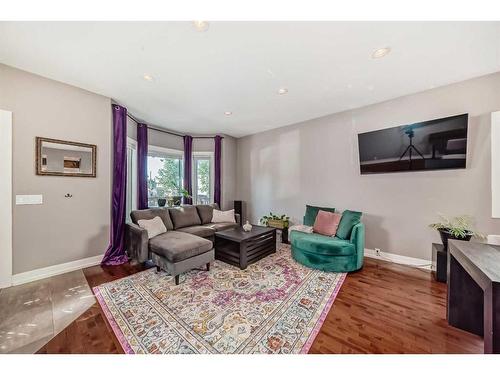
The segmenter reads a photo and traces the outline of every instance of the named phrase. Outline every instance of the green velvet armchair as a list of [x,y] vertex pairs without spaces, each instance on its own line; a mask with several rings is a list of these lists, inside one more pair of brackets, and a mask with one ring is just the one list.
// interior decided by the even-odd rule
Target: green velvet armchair
[[[364,225],[360,221],[361,213],[347,210],[344,213],[335,237],[330,237],[315,233],[308,233],[292,230],[290,234],[291,250],[293,258],[298,262],[308,267],[331,272],[349,272],[361,269],[363,265],[365,234]],[[310,218],[307,211],[304,220],[305,225],[310,225]]]

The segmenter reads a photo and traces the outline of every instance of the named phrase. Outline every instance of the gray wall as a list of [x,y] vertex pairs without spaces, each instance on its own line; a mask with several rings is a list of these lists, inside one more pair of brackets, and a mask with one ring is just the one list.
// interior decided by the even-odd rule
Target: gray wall
[[[13,274],[103,254],[108,244],[109,236],[111,172],[111,99],[0,64],[0,108],[13,112],[13,194],[43,194],[44,203],[40,205],[13,206]],[[35,175],[35,136],[97,144],[97,178],[39,176]],[[74,194],[72,199],[64,198],[66,193]]]
[[[469,214],[476,218],[478,229],[485,233],[500,233],[500,220],[491,219],[491,180],[490,113],[500,109],[500,73],[491,75],[353,110],[237,139],[237,198],[246,201],[248,218],[253,222],[270,210],[291,215],[293,222],[301,222],[306,203],[363,211],[366,228],[366,247],[417,258],[431,259],[431,242],[440,241],[437,233],[428,228],[428,224],[435,221],[438,212],[450,215]],[[358,133],[459,114],[470,113],[469,128],[468,167],[464,170],[425,171],[421,172],[371,175],[360,176],[357,143]]]

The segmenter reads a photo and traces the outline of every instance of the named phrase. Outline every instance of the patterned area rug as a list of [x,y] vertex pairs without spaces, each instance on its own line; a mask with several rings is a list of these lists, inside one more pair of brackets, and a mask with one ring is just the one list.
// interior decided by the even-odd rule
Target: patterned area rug
[[172,277],[164,272],[156,273],[154,268],[94,288],[94,292],[109,322],[126,353],[307,353],[313,342],[347,274],[328,273],[303,267],[292,259],[289,246],[281,245],[276,253],[263,259],[244,270],[216,260],[209,271],[194,270],[181,276],[181,284],[176,287]]

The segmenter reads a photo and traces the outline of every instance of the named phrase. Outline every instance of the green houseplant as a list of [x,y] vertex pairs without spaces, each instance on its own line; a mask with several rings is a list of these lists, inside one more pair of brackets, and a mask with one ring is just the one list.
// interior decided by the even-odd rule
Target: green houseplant
[[289,224],[289,217],[283,214],[284,215],[276,215],[271,212],[267,215],[263,216],[260,220],[260,224],[266,226],[274,227],[279,229],[283,229],[288,228]]
[[439,214],[441,220],[439,222],[430,224],[429,227],[438,230],[439,233],[444,246],[444,250],[447,251],[448,247],[448,239],[454,239],[468,241],[473,237],[483,238],[485,236],[480,233],[472,229],[473,223],[473,218],[467,215],[463,215],[449,218],[441,214]]
[[192,198],[192,197],[186,189],[182,188],[181,190],[180,188],[180,192],[184,198]]

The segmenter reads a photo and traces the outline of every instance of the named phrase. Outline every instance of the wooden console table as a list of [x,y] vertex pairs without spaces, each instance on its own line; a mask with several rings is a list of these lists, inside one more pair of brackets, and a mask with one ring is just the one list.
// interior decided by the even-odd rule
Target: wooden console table
[[447,302],[447,318],[449,324],[456,327],[484,337],[484,353],[500,353],[500,247],[486,244],[453,240],[449,244],[449,253],[447,267],[447,281],[448,285]]

